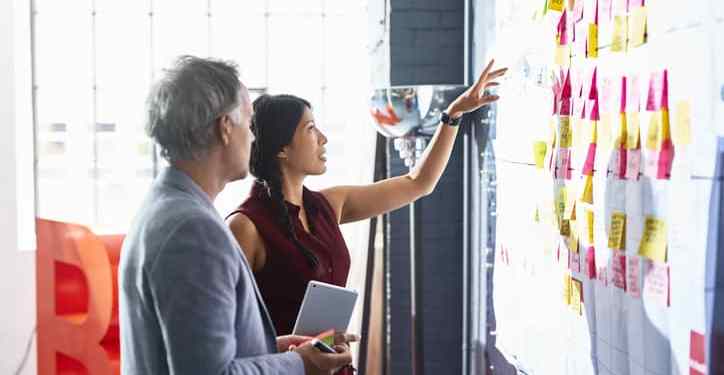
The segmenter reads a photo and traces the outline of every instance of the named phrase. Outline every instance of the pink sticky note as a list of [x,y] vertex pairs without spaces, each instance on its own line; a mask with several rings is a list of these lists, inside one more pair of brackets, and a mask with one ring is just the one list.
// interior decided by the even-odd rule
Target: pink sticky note
[[589,119],[593,121],[598,121],[600,120],[599,99],[594,99],[596,100],[592,100],[592,104],[591,109],[589,116]]
[[662,89],[661,91],[662,84],[660,74],[656,73],[652,73],[649,82],[646,110],[651,112],[658,111],[660,108]]
[[621,254],[615,253],[612,259],[612,276],[611,281],[615,287],[626,291],[626,262],[625,255]]
[[639,85],[640,81],[638,76],[631,76],[629,80],[627,106],[627,110],[631,112],[638,112],[640,108],[640,89]]
[[566,149],[563,151],[561,167],[562,173],[562,178],[566,180],[571,180],[572,175],[571,160],[571,151],[570,149]]
[[587,272],[589,279],[596,279],[596,269],[595,254],[595,250],[593,246],[590,246],[587,251],[586,254]]
[[601,266],[597,268],[597,271],[596,275],[599,282],[604,286],[608,286],[608,270],[607,266]]
[[562,116],[569,116],[571,115],[572,107],[572,101],[569,96],[569,98],[565,98],[561,99],[560,104],[560,108],[559,114]]
[[648,177],[655,178],[657,174],[658,170],[658,158],[659,154],[656,150],[652,150],[646,149],[643,155],[644,161],[643,172],[642,174]]
[[637,181],[639,178],[641,167],[641,149],[636,149],[634,150],[628,150],[627,155],[627,162],[626,171],[625,175],[626,179],[633,181]]
[[669,109],[668,96],[668,71],[666,68],[663,72],[663,74],[661,86],[661,97],[660,108],[665,109]]
[[559,42],[560,45],[567,45],[568,43],[568,33],[567,16],[567,12],[565,9],[562,14],[558,24]]
[[641,289],[640,285],[641,281],[640,272],[640,257],[637,255],[631,255],[627,257],[627,265],[626,269],[627,279],[627,291],[632,297],[636,298],[640,298],[641,294]]
[[580,266],[580,254],[578,253],[571,252],[570,255],[570,269],[574,272],[580,273],[581,269]]
[[584,12],[584,2],[585,1],[579,0],[575,2],[573,11],[573,15],[572,15],[574,24],[575,23],[577,23],[583,20]]
[[592,75],[589,93],[588,95],[588,99],[594,100],[598,99],[598,95],[597,74],[597,68],[594,68]]
[[572,96],[572,92],[571,75],[570,68],[566,73],[564,82],[562,87],[561,98],[564,99],[570,99]]
[[672,164],[674,157],[675,153],[674,146],[670,138],[663,141],[661,149],[659,153],[657,169],[657,173],[656,175],[657,179],[669,179],[671,176],[671,172]]
[[624,143],[624,145],[620,146],[616,152],[618,153],[618,165],[616,170],[614,174],[617,178],[622,180],[626,178],[627,159],[628,153],[626,148]]
[[624,76],[623,78],[622,76],[621,89],[620,104],[619,113],[625,113],[627,109],[627,78]]
[[600,104],[600,111],[603,113],[612,113],[614,109],[610,107],[612,106],[613,83],[610,77],[604,77],[602,80],[600,89],[599,94]]
[[629,12],[634,9],[640,7],[644,5],[644,0],[628,0],[628,7],[627,11],[629,11]]
[[601,0],[600,5],[600,17],[602,17],[603,18],[603,22],[609,22],[612,18],[612,0]]
[[587,154],[582,170],[582,175],[593,176],[595,162],[596,148],[596,143],[590,143]]
[[660,305],[669,307],[670,303],[670,280],[669,267],[666,263],[658,262],[648,259],[644,260],[645,270],[643,294],[646,298],[651,299],[659,303]]

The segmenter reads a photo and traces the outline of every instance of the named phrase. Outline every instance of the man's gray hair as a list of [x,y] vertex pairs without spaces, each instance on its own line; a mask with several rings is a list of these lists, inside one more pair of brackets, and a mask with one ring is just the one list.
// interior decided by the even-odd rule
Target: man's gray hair
[[[241,86],[237,67],[234,63],[211,59],[205,59],[192,56],[180,56],[171,69],[166,70],[164,75],[154,86],[147,99],[146,133],[160,145],[162,156],[170,162],[184,160],[198,160],[206,156],[208,152],[217,142],[215,124],[218,118],[240,105],[239,91]],[[239,117],[234,117],[234,121],[239,121]]]

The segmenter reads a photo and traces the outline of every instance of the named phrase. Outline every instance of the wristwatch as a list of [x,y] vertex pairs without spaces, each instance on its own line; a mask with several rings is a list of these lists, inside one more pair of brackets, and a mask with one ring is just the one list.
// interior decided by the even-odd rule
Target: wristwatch
[[447,112],[443,111],[442,113],[441,111],[441,116],[440,121],[444,124],[454,127],[459,125],[461,120],[462,116],[461,116],[457,118],[452,118]]

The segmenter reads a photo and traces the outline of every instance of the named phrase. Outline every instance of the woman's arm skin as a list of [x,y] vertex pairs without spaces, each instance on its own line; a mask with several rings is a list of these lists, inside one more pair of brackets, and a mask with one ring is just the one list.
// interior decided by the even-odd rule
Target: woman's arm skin
[[[322,191],[337,215],[337,219],[340,224],[366,219],[396,209],[432,192],[436,186],[448,162],[459,128],[440,124],[417,164],[407,175],[390,178],[373,184],[361,186],[336,186]],[[452,102],[446,111],[453,118],[457,118],[468,112],[475,110],[498,99],[496,95],[484,95],[485,88],[498,85],[493,80],[503,75],[507,68],[491,71],[494,62],[492,60],[481,75],[476,83]]]
[[238,213],[234,215],[229,223],[229,227],[241,248],[253,272],[257,272],[264,267],[266,260],[266,252],[263,240],[258,232],[254,223],[243,213]]

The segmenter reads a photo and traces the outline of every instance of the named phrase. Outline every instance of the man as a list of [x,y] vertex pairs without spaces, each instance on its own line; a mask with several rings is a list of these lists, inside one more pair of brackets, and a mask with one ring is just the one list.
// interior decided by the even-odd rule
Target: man
[[151,91],[147,103],[147,131],[160,147],[162,156],[171,164],[156,179],[124,242],[119,277],[122,374],[305,374],[328,373],[351,362],[351,355],[345,345],[336,346],[337,354],[326,354],[303,342],[306,338],[293,336],[275,338],[275,332],[245,257],[212,203],[226,183],[246,177],[252,136],[249,128],[252,112],[247,89],[240,83],[236,67],[224,62],[185,56],[180,58]]

